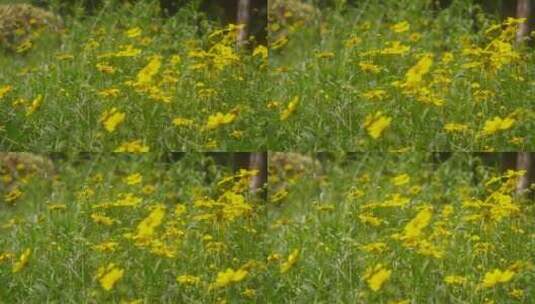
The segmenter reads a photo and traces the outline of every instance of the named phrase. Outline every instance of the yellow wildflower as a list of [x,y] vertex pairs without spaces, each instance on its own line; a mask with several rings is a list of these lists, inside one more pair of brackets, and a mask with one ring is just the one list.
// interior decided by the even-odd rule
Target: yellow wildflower
[[382,285],[390,278],[392,271],[385,268],[382,264],[378,264],[373,268],[368,268],[363,276],[367,283],[369,287],[372,291],[376,292],[381,289]]
[[179,117],[175,117],[172,122],[173,124],[174,125],[178,127],[185,126],[192,126],[194,122],[192,119],[190,119]]
[[270,45],[270,49],[275,50],[279,49],[283,47],[288,43],[288,39],[287,36],[282,36],[279,38]]
[[209,116],[205,127],[203,128],[206,130],[211,130],[219,128],[220,126],[232,123],[235,119],[237,114],[231,113],[224,114],[220,112],[216,113],[216,114]]
[[505,118],[503,119],[497,116],[496,116],[492,119],[490,119],[485,122],[482,132],[482,134],[486,136],[494,134],[500,131],[506,130],[511,128],[514,124],[515,123],[515,119],[511,118]]
[[267,261],[270,262],[274,262],[278,261],[283,257],[279,254],[277,253],[273,253],[271,254],[267,257]]
[[297,96],[295,96],[289,103],[287,107],[280,113],[280,120],[283,121],[287,120],[296,110],[299,103],[299,97]]
[[182,60],[180,56],[181,55],[175,54],[170,57],[170,64],[174,66],[179,64]]
[[213,288],[220,288],[228,286],[234,283],[237,283],[241,281],[246,277],[248,273],[246,270],[240,269],[239,269],[235,271],[231,268],[227,268],[226,271],[218,273],[215,281],[212,285]]
[[287,260],[280,265],[280,271],[281,273],[285,273],[289,271],[292,267],[292,266],[296,264],[299,258],[300,253],[298,249],[294,249],[290,255],[288,256]]
[[245,132],[241,130],[233,130],[231,134],[230,135],[236,139],[240,139],[243,138]]
[[502,271],[498,269],[494,269],[494,270],[485,274],[483,279],[482,286],[486,288],[490,288],[500,283],[505,283],[510,281],[513,277],[515,273],[512,271],[508,270]]
[[383,253],[386,249],[387,251],[388,247],[386,243],[382,242],[376,242],[374,243],[370,243],[365,245],[361,245],[359,248],[363,251],[369,253],[379,253],[377,254]]
[[352,48],[358,45],[362,42],[362,39],[359,37],[355,36],[351,36],[351,37],[344,41],[344,46],[347,48]]
[[14,254],[12,253],[7,252],[5,253],[0,254],[0,263],[4,262],[5,261],[14,257]]
[[132,193],[127,193],[126,195],[122,194],[120,199],[116,200],[118,201],[113,204],[113,206],[120,207],[133,207],[137,206],[141,203],[142,199],[142,198],[134,196]]
[[100,90],[98,93],[99,96],[107,98],[114,98],[119,96],[120,92],[120,90],[116,88],[107,88],[109,89]]
[[184,285],[196,285],[200,283],[201,281],[200,277],[186,274],[187,275],[181,275],[176,278],[176,281],[181,284]]
[[30,116],[32,114],[40,107],[42,103],[43,97],[40,93],[31,103],[27,108],[26,115],[26,116]]
[[129,38],[134,38],[140,36],[142,32],[141,28],[137,27],[135,27],[130,29],[126,31],[125,32],[125,36],[127,36]]
[[410,176],[407,174],[401,174],[392,178],[391,181],[395,186],[398,186],[406,184],[410,182]]
[[431,208],[425,208],[418,213],[404,228],[404,238],[409,239],[414,239],[419,237],[422,231],[425,227],[429,225],[432,216],[432,212]]
[[254,50],[252,55],[253,57],[258,56],[264,60],[264,61],[268,59],[268,51],[267,47],[266,47],[262,45],[258,45]]
[[150,252],[156,255],[157,255],[169,258],[175,258],[176,256],[176,249],[163,243],[160,239],[154,239],[150,244]]
[[462,276],[454,275],[449,275],[444,278],[444,282],[447,284],[452,285],[462,285],[466,284],[467,280],[467,278]]
[[187,210],[186,206],[182,204],[178,204],[175,208],[175,214],[176,216],[180,216],[184,214]]
[[22,53],[27,51],[32,48],[33,44],[31,40],[29,38],[18,45],[15,51],[18,53]]
[[6,86],[0,87],[0,99],[2,98],[8,93],[12,90],[12,86],[10,85],[4,85]]
[[14,188],[6,194],[4,196],[4,200],[7,204],[8,203],[12,202],[19,198],[22,194],[18,187],[16,187]]
[[449,204],[448,204],[443,207],[443,209],[441,215],[443,218],[447,218],[455,212],[453,205]]
[[369,100],[378,100],[378,101],[382,100],[387,97],[387,93],[385,90],[379,89],[374,89],[376,90],[372,90],[362,93],[362,97]]
[[97,277],[102,287],[107,291],[112,290],[115,285],[124,275],[124,270],[120,268],[115,266],[115,264],[111,263],[106,267],[100,267],[97,273]]
[[410,25],[407,21],[404,21],[397,23],[391,26],[390,29],[396,33],[400,33],[408,31],[410,27]]
[[111,218],[101,214],[97,213],[94,213],[90,215],[94,223],[99,224],[101,224],[106,226],[110,226],[116,221]]
[[145,194],[150,194],[154,193],[156,189],[154,185],[147,185],[142,188],[142,192]]
[[448,123],[444,125],[444,130],[449,133],[460,132],[464,132],[468,130],[468,125],[464,124],[454,123]]
[[518,289],[514,288],[516,289],[512,289],[508,294],[512,297],[516,299],[521,300],[524,296],[524,291],[522,289]]
[[131,142],[126,142],[122,143],[119,147],[114,150],[114,152],[125,153],[142,153],[149,152],[149,147],[143,144],[141,140],[135,140]]
[[146,240],[150,239],[153,235],[157,227],[160,226],[165,215],[165,207],[159,206],[153,210],[149,215],[138,224],[137,229],[137,233],[135,239]]
[[432,55],[424,55],[416,64],[407,71],[406,76],[406,80],[404,85],[409,88],[417,88],[422,81],[423,76],[428,73],[433,63]]
[[129,185],[133,185],[141,183],[143,176],[139,173],[134,173],[132,174],[127,176],[124,180],[125,183]]
[[12,269],[12,273],[16,273],[19,272],[28,264],[30,255],[31,255],[31,249],[28,248],[23,252],[19,258],[19,260],[14,264]]
[[382,50],[381,53],[387,55],[403,55],[410,51],[410,46],[406,46],[402,45],[400,41],[391,41],[393,42],[388,42],[390,46]]
[[387,116],[382,115],[382,111],[379,111],[374,114],[370,114],[366,116],[363,126],[367,131],[370,136],[374,139],[378,139],[381,136],[385,129],[389,127],[391,122],[392,118]]
[[105,242],[92,246],[92,249],[97,251],[104,252],[113,252],[119,247],[119,243],[110,241],[106,242]]
[[128,45],[126,46],[122,46],[121,48],[122,50],[114,54],[115,57],[134,57],[138,56],[141,52],[141,50],[139,49],[134,48],[132,45]]
[[154,55],[150,60],[148,64],[142,69],[140,71],[137,75],[137,80],[136,85],[147,85],[151,83],[152,82],[152,78],[157,74],[161,66],[161,59],[162,57],[158,55]]
[[256,295],[256,291],[253,289],[247,288],[240,294],[243,295],[245,297],[250,298],[254,298]]
[[[419,240],[416,244],[415,243],[417,252],[423,255],[428,256],[430,256],[439,259],[443,258],[445,252],[427,240],[425,239],[421,239],[423,240]],[[409,247],[413,247],[413,244],[406,243]]]
[[358,216],[360,221],[364,224],[368,224],[375,227],[379,226],[382,222],[383,221],[379,218],[372,215],[374,214],[368,213],[363,213],[365,214],[361,214]]
[[121,112],[118,111],[114,106],[111,110],[106,110],[101,116],[100,121],[108,132],[111,133],[115,131],[118,125],[119,125],[124,121],[125,117],[125,113]]
[[362,71],[365,72],[369,72],[373,74],[378,74],[380,71],[380,67],[370,62],[359,62],[359,66]]
[[454,60],[454,56],[453,53],[449,52],[445,52],[442,56],[441,61],[445,66]]
[[70,60],[74,59],[74,55],[73,55],[69,53],[59,53],[55,55],[56,59],[61,60]]

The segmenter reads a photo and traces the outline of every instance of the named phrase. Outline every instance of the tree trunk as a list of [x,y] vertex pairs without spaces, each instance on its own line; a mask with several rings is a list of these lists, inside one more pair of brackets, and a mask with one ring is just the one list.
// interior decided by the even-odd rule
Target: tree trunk
[[533,161],[533,154],[528,152],[519,152],[517,156],[517,170],[525,170],[525,174],[519,178],[516,189],[517,195],[522,195],[529,191],[530,184],[533,177],[533,169],[534,165]]
[[525,22],[519,25],[516,35],[516,43],[520,43],[529,35],[531,6],[530,0],[517,0],[517,6],[516,17],[519,18],[525,18],[526,20]]
[[233,162],[233,169],[236,173],[241,169],[253,170],[257,170],[257,175],[252,177],[249,182],[249,191],[258,195],[264,198],[266,197],[265,185],[267,182],[267,152],[256,152],[252,153],[248,152],[232,152]]
[[256,153],[250,153],[249,170],[257,170],[258,172],[257,176],[252,177],[250,185],[251,191],[255,193],[259,191],[262,191],[267,181],[267,152],[260,152]]
[[250,19],[250,0],[238,0],[237,17],[237,24],[243,26],[238,32],[236,43],[238,48],[243,47],[247,42],[248,30]]

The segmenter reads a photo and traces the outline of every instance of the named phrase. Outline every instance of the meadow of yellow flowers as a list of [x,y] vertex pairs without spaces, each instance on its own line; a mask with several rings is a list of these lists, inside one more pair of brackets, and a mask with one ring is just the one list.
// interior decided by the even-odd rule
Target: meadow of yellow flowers
[[0,26],[0,41],[14,41],[3,47],[0,59],[0,147],[4,150],[62,151],[66,150],[135,152],[168,150],[179,151],[323,150],[368,151],[416,150],[513,151],[533,149],[534,56],[527,43],[515,43],[517,28],[527,20],[520,18],[499,19],[466,0],[441,11],[430,9],[430,0],[414,0],[367,2],[354,6],[340,4],[320,10],[307,1],[277,1],[270,3],[269,46],[260,44],[261,38],[252,38],[249,47],[237,48],[236,37],[241,25],[222,25],[205,18],[187,5],[175,17],[163,18],[156,1],[138,1],[130,5],[109,1],[98,15],[67,16],[59,22],[46,12],[26,22],[35,25],[15,29],[5,26],[14,14],[5,13]]
[[302,160],[303,156],[282,157],[286,161],[273,161],[270,166],[270,189],[273,193],[268,204],[268,225],[266,233],[270,250],[268,261],[280,264],[280,276],[269,291],[269,303],[532,303],[535,290],[535,208],[532,199],[521,199],[514,195],[517,177],[525,172],[514,171],[500,172],[495,161],[482,161],[490,156],[477,156],[466,153],[455,154],[444,163],[434,162],[431,154],[360,153],[324,156],[322,162]]
[[304,16],[292,14],[287,18],[270,22],[273,43],[270,48],[270,78],[283,83],[270,97],[267,106],[280,114],[277,132],[269,138],[268,146],[274,150],[413,151],[503,151],[534,150],[533,106],[535,102],[534,59],[532,48],[515,41],[518,26],[528,20],[519,18],[500,20],[495,16],[487,14],[471,1],[456,1],[448,9],[440,11],[430,9],[430,1],[403,1],[361,1],[357,7],[343,5],[327,8],[320,12],[312,10]]
[[264,242],[265,224],[265,205],[255,196],[248,193],[248,182],[252,172],[245,170],[235,172],[215,164],[213,159],[205,155],[193,153],[185,155],[178,161],[166,161],[163,154],[151,153],[143,156],[86,154],[55,157],[54,175],[44,178],[43,171],[21,162],[13,171],[2,165],[0,220],[0,303],[38,303],[49,302],[92,303],[194,303],[255,302],[263,297],[263,281],[267,268]]
[[[518,40],[517,31],[527,18],[501,18],[488,12],[475,0],[456,0],[440,10],[436,0],[263,0],[268,16],[267,37],[254,37],[255,19],[249,25],[218,21],[210,14],[230,15],[222,10],[234,7],[237,19],[246,20],[262,0],[176,0],[177,14],[162,11],[159,0],[29,0],[0,2],[0,303],[107,303],[130,304],[169,303],[380,303],[384,304],[463,303],[535,303],[535,183],[535,153],[518,153],[516,169],[505,170],[507,157],[494,152],[535,151],[535,53],[528,41]],[[535,39],[534,31],[525,40]]]
[[[257,43],[251,50],[236,49],[236,36],[239,26],[231,25],[221,27],[186,9],[172,18],[162,18],[157,2],[140,1],[133,5],[108,4],[99,15],[66,18],[63,30],[50,31],[46,26],[19,29],[25,37],[14,50],[2,50],[0,58],[0,147],[4,150],[43,151],[109,151],[126,152],[205,150],[244,151],[265,149],[264,124],[258,117],[266,117],[268,111],[264,106],[268,82],[266,75],[268,51],[266,46]],[[11,16],[1,16],[8,21]]]
[[514,195],[517,177],[526,172],[498,170],[495,157],[459,153],[444,162],[437,162],[427,153],[405,154],[379,153],[309,155],[278,153],[271,155],[269,187],[270,195],[267,201],[249,192],[249,179],[255,172],[244,170],[235,171],[214,161],[213,155],[188,153],[173,159],[157,152],[143,155],[52,154],[54,167],[32,166],[49,156],[33,156],[37,161],[21,162],[15,167],[1,166],[0,202],[0,303],[72,302],[77,303],[386,303],[531,303],[535,278],[535,206],[532,200]]

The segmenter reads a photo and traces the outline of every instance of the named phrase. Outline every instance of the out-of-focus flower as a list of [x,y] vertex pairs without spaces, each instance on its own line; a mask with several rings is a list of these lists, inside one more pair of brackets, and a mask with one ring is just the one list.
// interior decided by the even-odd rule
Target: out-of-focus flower
[[370,136],[374,139],[378,139],[383,134],[384,130],[390,126],[392,118],[387,116],[383,115],[381,111],[379,111],[374,114],[370,114],[366,116],[363,126],[367,131]]
[[216,114],[209,116],[205,127],[203,128],[206,130],[213,130],[219,128],[220,126],[232,123],[236,118],[236,114],[232,113],[228,113],[224,114],[220,112],[216,113]]
[[10,85],[6,85],[2,87],[0,87],[0,99],[1,99],[7,94],[11,91],[12,91],[12,86]]
[[198,285],[201,281],[200,277],[186,274],[187,275],[181,275],[176,278],[177,282],[183,285]]
[[299,249],[294,249],[288,257],[287,260],[280,265],[280,271],[281,273],[285,273],[289,271],[297,262],[299,259],[300,252]]
[[362,278],[367,282],[370,289],[375,292],[379,291],[385,282],[390,278],[392,271],[387,269],[381,264],[377,264],[375,267],[367,269]]
[[505,283],[510,281],[513,277],[515,273],[512,271],[508,270],[502,271],[499,269],[493,269],[495,270],[485,273],[482,284],[482,286],[486,288],[490,288],[500,283]]
[[40,94],[35,98],[33,99],[31,103],[27,108],[26,112],[26,116],[29,116],[33,114],[41,105],[43,100],[43,96]]
[[28,264],[30,255],[31,255],[31,249],[27,248],[21,255],[19,258],[19,260],[14,264],[12,269],[12,273],[16,273],[19,272]]
[[400,33],[408,31],[410,28],[410,24],[406,21],[402,21],[400,22],[395,24],[390,27],[391,30],[396,33]]
[[129,38],[134,38],[140,36],[142,32],[141,28],[137,27],[135,27],[130,29],[126,31],[125,32],[125,36]]
[[468,129],[468,125],[464,124],[454,123],[448,123],[444,125],[444,130],[449,133],[453,133],[457,132],[461,133],[467,131]]
[[143,144],[144,143],[140,140],[135,140],[131,142],[126,142],[122,143],[119,147],[114,150],[114,152],[123,153],[144,153],[149,152],[149,148],[148,146]]
[[123,276],[124,274],[124,270],[118,267],[114,263],[110,263],[105,267],[103,266],[98,269],[97,273],[97,277],[100,284],[105,291],[110,291]]
[[225,271],[221,272],[218,273],[215,281],[212,285],[212,288],[221,288],[229,286],[229,285],[237,283],[243,280],[247,276],[248,272],[245,270],[240,269],[236,270],[236,271],[228,267]]
[[283,121],[287,120],[296,110],[299,103],[299,96],[295,96],[289,103],[285,109],[280,113],[280,120]]
[[503,119],[497,116],[495,116],[495,117],[486,121],[483,128],[482,133],[482,135],[486,136],[494,134],[500,131],[506,130],[511,128],[514,124],[516,119],[512,118],[505,118]]
[[116,130],[117,126],[121,124],[125,119],[125,113],[121,112],[119,112],[117,108],[113,107],[112,109],[108,110],[107,110],[102,114],[100,119],[99,121],[103,124],[105,129],[110,133],[114,132]]
[[463,276],[453,275],[449,275],[444,278],[444,282],[447,284],[452,285],[463,285],[467,283],[467,278]]

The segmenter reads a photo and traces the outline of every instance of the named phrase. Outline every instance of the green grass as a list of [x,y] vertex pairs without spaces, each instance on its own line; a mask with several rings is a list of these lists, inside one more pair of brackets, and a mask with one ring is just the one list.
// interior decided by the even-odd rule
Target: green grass
[[[272,165],[270,179],[277,182],[269,184],[272,192],[288,191],[287,195],[268,208],[270,226],[267,233],[271,256],[279,253],[283,262],[292,250],[299,250],[300,256],[288,273],[280,274],[277,268],[273,269],[267,297],[271,303],[396,303],[401,300],[405,303],[531,303],[535,276],[535,212],[533,201],[512,199],[514,211],[497,220],[491,219],[491,209],[499,205],[493,199],[479,209],[472,207],[463,207],[463,203],[478,200],[485,201],[493,193],[500,193],[511,198],[511,187],[501,188],[507,179],[485,186],[492,177],[498,176],[495,161],[482,162],[481,158],[467,154],[455,154],[444,163],[432,162],[430,154],[397,154],[365,153],[332,156],[320,166],[311,164],[299,169],[298,163],[289,158],[286,163],[292,166]],[[417,252],[418,245],[406,246],[404,241],[393,238],[395,234],[404,232],[409,222],[425,208],[430,208],[432,216],[427,226],[423,227],[415,244],[426,240],[442,254],[439,258]],[[486,288],[481,287],[485,274],[496,268],[505,271],[518,261],[524,263],[509,282]],[[367,269],[379,264],[392,272],[377,292],[372,290],[363,276]],[[465,285],[448,285],[443,281],[447,275],[457,275],[466,277]],[[382,241],[386,246],[382,251],[368,252],[361,246]],[[391,178],[405,173],[410,177],[407,183],[395,186]],[[397,195],[406,205],[394,207],[377,206],[393,200]],[[360,218],[365,215],[374,217],[380,222],[376,227]],[[521,290],[523,296],[516,298],[510,295],[511,290]],[[447,217],[443,215],[446,205],[454,211]],[[480,216],[471,221],[467,219],[471,216]]]
[[[361,1],[359,7],[341,6],[337,9],[327,8],[301,26],[295,21],[297,30],[279,33],[277,37],[287,37],[288,44],[270,53],[270,78],[280,84],[270,93],[270,101],[279,102],[270,124],[277,126],[273,135],[269,137],[268,146],[274,150],[325,151],[387,151],[391,150],[474,151],[492,150],[503,151],[532,150],[534,146],[533,104],[535,103],[534,58],[532,50],[524,46],[513,47],[512,36],[499,38],[500,30],[484,33],[487,29],[500,21],[479,9],[468,1],[458,1],[446,10],[434,11],[425,5],[426,1]],[[432,65],[427,73],[423,73],[421,82],[417,83],[413,91],[396,86],[395,82],[406,83],[406,73],[426,54],[432,55]],[[377,139],[371,138],[365,127],[366,116],[380,112],[391,120],[390,124]],[[512,118],[515,122],[507,129],[486,135],[482,132],[486,122],[495,117]],[[287,120],[281,121],[279,115],[296,95],[300,99],[296,110]],[[383,54],[394,40],[411,49],[400,55]],[[448,132],[443,129],[447,123],[465,124],[465,130],[460,132]],[[373,90],[384,90],[386,97],[375,99],[365,98],[363,94]],[[408,22],[409,28],[403,32],[394,32],[390,26],[404,21]],[[378,67],[377,73],[362,70],[358,63],[371,63]],[[499,43],[512,49],[499,51],[490,45]],[[446,51],[453,55],[451,62],[445,63],[442,59]],[[504,60],[503,65],[493,67],[493,59]],[[475,68],[466,67],[466,63],[480,64]],[[432,101],[440,101],[442,106],[434,105]],[[428,88],[427,98],[422,88]],[[348,47],[351,40],[356,43]]]
[[[326,303],[423,303],[530,303],[535,279],[535,210],[533,200],[516,198],[507,177],[488,183],[499,175],[496,158],[459,153],[442,163],[433,161],[430,154],[322,154],[320,162],[293,154],[273,161],[270,170],[270,199],[267,204],[247,194],[247,180],[232,175],[228,167],[216,165],[211,157],[189,152],[174,162],[161,154],[150,153],[142,156],[93,154],[55,156],[55,178],[45,179],[22,168],[2,173],[1,200],[17,186],[22,196],[11,202],[0,201],[0,303],[119,303],[136,300],[140,303]],[[125,273],[108,291],[97,276],[98,269],[111,263]],[[366,270],[379,264],[391,274],[375,292],[365,277]],[[488,287],[481,286],[486,274],[495,269],[512,272],[510,280]],[[140,237],[142,222],[164,209],[162,220],[148,239]],[[217,277],[228,268],[245,271],[245,276],[216,289]],[[429,222],[422,220],[417,238],[401,238],[421,212],[430,212]],[[462,276],[467,280],[463,285],[449,285],[443,281],[448,274]],[[26,248],[31,251],[27,264],[17,272],[12,271]],[[198,277],[199,283],[189,285],[177,282],[178,277],[186,274]],[[136,206],[109,206],[124,200],[129,195],[140,200]],[[117,242],[115,251],[101,251],[95,245]],[[385,243],[383,249],[371,252],[362,246],[379,242]],[[95,219],[99,214],[113,221],[108,225]],[[127,183],[127,177],[135,181],[136,174],[142,177],[139,183]],[[392,178],[403,176],[396,186]],[[398,206],[380,205],[398,201]]]
[[[0,99],[0,146],[1,150],[44,151],[114,151],[124,144],[136,141],[146,149],[154,151],[248,151],[254,150],[349,151],[429,150],[438,151],[507,151],[530,150],[534,148],[534,54],[528,46],[514,46],[514,28],[506,25],[491,31],[486,31],[501,22],[468,1],[459,1],[444,11],[431,10],[423,1],[389,1],[363,1],[356,7],[344,5],[322,9],[317,15],[296,17],[285,21],[275,18],[269,28],[274,29],[277,22],[282,23],[273,35],[274,39],[288,38],[286,45],[270,47],[269,62],[251,49],[237,50],[230,32],[211,35],[221,29],[192,6],[185,8],[172,18],[161,18],[156,1],[138,1],[132,5],[122,5],[115,1],[105,1],[105,7],[93,15],[76,14],[64,17],[66,32],[60,36],[49,33],[35,39],[32,48],[21,54],[1,52],[0,89],[10,85],[13,89]],[[105,129],[105,114],[114,109],[125,118],[115,128]],[[431,66],[415,72],[422,80],[408,81],[407,73],[427,55]],[[229,121],[208,128],[210,116],[226,114]],[[152,61],[155,65],[145,84],[140,81],[140,72]],[[395,40],[408,49],[400,54],[386,54]],[[130,57],[116,56],[127,45],[141,52]],[[384,124],[373,138],[369,129],[380,117]],[[409,28],[394,31],[391,26],[406,21]],[[117,89],[115,97],[106,97],[101,94],[106,89]],[[114,74],[99,71],[98,66],[114,68]],[[128,37],[127,30],[141,30],[138,36]],[[31,104],[40,95],[43,99],[33,110]],[[377,98],[365,97],[370,92],[381,93]],[[185,119],[181,125],[172,124],[176,118]],[[456,130],[445,130],[447,124],[455,124]],[[289,112],[288,106],[293,99],[298,101]],[[363,68],[358,64],[373,64],[375,68]],[[161,56],[159,68],[155,57]]]
[[[214,303],[224,299],[231,303],[249,303],[263,298],[262,266],[265,255],[262,235],[265,230],[265,218],[261,204],[238,184],[240,179],[220,184],[224,177],[232,176],[229,169],[215,164],[212,158],[193,153],[186,155],[176,162],[162,162],[162,155],[150,154],[144,156],[72,155],[56,161],[57,174],[53,181],[26,174],[12,174],[23,195],[9,205],[2,201],[0,208],[0,255],[11,254],[7,259],[0,259],[0,303],[115,303],[138,300],[142,303]],[[156,228],[147,246],[136,245],[137,241],[127,238],[128,232],[136,235],[140,224],[159,205],[166,209],[161,225]],[[112,262],[124,271],[124,276],[107,292],[95,277],[98,269]],[[245,197],[249,211],[233,210],[238,212],[235,218],[229,218],[222,212],[233,212],[231,202],[221,199],[218,206],[198,205],[204,199],[217,199],[229,192]],[[248,270],[247,276],[243,281],[224,288],[211,288],[218,274],[228,268]],[[140,199],[139,206],[104,208],[101,204],[116,202],[128,194]],[[27,247],[32,251],[27,265],[14,274],[12,268]],[[182,285],[176,281],[177,276],[186,274],[198,276],[201,281],[196,285]],[[116,251],[99,251],[92,246],[110,241],[117,242]],[[93,221],[92,214],[101,214],[114,220],[110,226]],[[142,174],[141,183],[127,185],[124,178],[135,173]],[[173,258],[151,251],[164,243],[164,249],[173,253]],[[254,289],[256,295],[242,296],[242,292],[247,288]],[[185,211],[179,215],[174,211],[177,205],[185,207]],[[57,204],[65,205],[63,209],[50,209]],[[202,215],[210,215],[211,219],[198,219]]]
[[[12,90],[0,99],[0,146],[1,150],[34,151],[113,151],[124,143],[138,140],[152,151],[204,150],[246,151],[265,147],[264,122],[256,118],[268,116],[262,101],[267,99],[266,62],[261,55],[253,56],[250,49],[236,50],[231,31],[209,36],[222,28],[191,7],[186,7],[172,18],[162,18],[158,8],[158,1],[138,1],[133,5],[123,5],[116,1],[105,1],[104,7],[93,15],[65,16],[65,33],[60,36],[45,32],[33,41],[33,48],[21,54],[2,51],[0,55],[0,88],[11,86]],[[104,112],[113,109],[125,114],[124,120],[111,133],[106,130],[101,119]],[[155,56],[161,56],[161,66],[153,71],[154,75],[143,85],[134,86],[140,72]],[[205,128],[210,116],[218,113],[235,115],[233,122],[210,129]],[[117,57],[118,52],[129,45],[140,52],[129,57]],[[116,97],[104,97],[98,93],[109,88],[119,89]],[[30,114],[31,102],[42,95],[42,103]],[[172,122],[176,117],[191,120],[187,125],[177,126]],[[113,73],[99,72],[98,63],[112,67]],[[138,36],[128,37],[126,31],[140,29]]]

